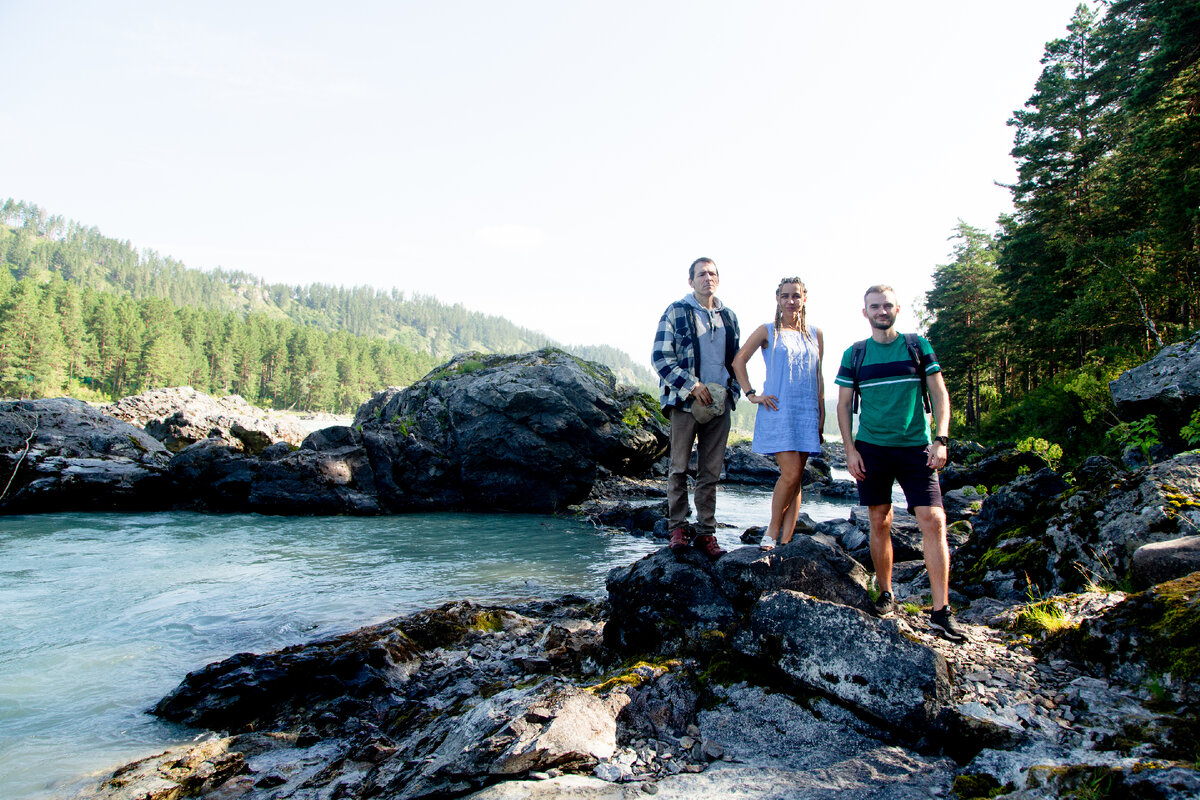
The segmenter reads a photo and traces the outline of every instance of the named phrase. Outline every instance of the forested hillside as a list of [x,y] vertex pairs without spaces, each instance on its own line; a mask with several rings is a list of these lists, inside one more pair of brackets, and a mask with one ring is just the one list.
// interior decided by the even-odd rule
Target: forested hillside
[[[186,383],[215,394],[237,393],[266,406],[349,411],[380,387],[411,382],[456,352],[521,352],[558,343],[499,317],[486,315],[428,297],[366,287],[269,285],[251,274],[221,270],[203,272],[152,251],[142,251],[75,222],[51,215],[34,204],[8,199],[0,211],[0,307],[0,390],[10,397],[70,393],[113,398],[150,387]],[[607,346],[565,346],[576,355],[608,365],[622,382],[652,386],[652,373],[615,348]]]
[[[1107,382],[1167,344],[1184,338],[1200,326],[1200,2],[1196,0],[1115,0],[1100,19],[1085,4],[1078,7],[1063,38],[1047,44],[1041,74],[1026,105],[1011,117],[1018,178],[1012,188],[1015,210],[993,234],[960,222],[952,263],[938,267],[926,305],[934,320],[928,331],[947,374],[959,430],[977,435],[1010,436],[1035,432],[1077,449],[1095,445],[1118,422],[1110,412]],[[1144,420],[1143,433],[1169,423],[1177,428],[1187,420]],[[1113,431],[1118,438],[1132,434],[1128,426]]]

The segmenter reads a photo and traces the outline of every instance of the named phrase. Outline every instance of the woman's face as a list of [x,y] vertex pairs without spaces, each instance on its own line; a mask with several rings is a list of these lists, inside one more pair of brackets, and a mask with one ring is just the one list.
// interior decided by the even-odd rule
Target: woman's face
[[798,313],[806,301],[806,293],[799,283],[783,283],[777,291],[777,303],[784,315],[790,315]]

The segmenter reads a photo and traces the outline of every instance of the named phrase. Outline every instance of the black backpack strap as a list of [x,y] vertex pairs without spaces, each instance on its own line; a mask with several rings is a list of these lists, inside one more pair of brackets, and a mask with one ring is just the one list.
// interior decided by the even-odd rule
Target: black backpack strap
[[865,357],[866,340],[855,341],[852,347],[851,360],[852,384],[852,414],[857,414],[859,410],[859,403],[860,393],[859,384],[860,370]]
[[932,413],[932,407],[926,380],[925,372],[921,364],[921,355],[918,335],[914,333],[907,333],[902,335],[904,336],[911,359],[915,365],[920,383],[924,409],[927,414]]

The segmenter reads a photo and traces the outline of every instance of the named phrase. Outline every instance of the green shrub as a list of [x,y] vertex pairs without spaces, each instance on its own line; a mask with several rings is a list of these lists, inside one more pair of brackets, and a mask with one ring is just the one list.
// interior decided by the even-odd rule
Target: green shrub
[[1191,447],[1196,447],[1200,446],[1200,408],[1191,415],[1190,421],[1181,428],[1180,433],[1181,438]]
[[1057,470],[1063,457],[1063,450],[1060,445],[1050,442],[1043,438],[1029,437],[1017,443],[1017,451],[1022,452],[1031,452],[1042,457],[1053,469]]
[[1152,463],[1150,452],[1151,447],[1161,443],[1158,432],[1158,421],[1156,415],[1149,415],[1133,422],[1123,422],[1110,429],[1107,435],[1110,441],[1115,442],[1122,450],[1129,447],[1135,447],[1139,449],[1147,463]]

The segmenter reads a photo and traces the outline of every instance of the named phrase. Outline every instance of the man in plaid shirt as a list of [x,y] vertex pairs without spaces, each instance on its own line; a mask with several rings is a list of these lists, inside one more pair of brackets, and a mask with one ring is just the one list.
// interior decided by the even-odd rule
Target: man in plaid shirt
[[[724,457],[730,426],[730,413],[740,389],[733,377],[732,360],[739,347],[740,335],[736,316],[714,296],[720,279],[714,261],[702,257],[689,266],[689,285],[694,291],[668,307],[659,322],[651,361],[660,378],[662,408],[670,423],[670,462],[667,489],[671,532],[669,546],[677,556],[693,544],[714,561],[725,553],[715,539],[716,486],[724,466]],[[698,466],[695,488],[696,521],[694,542],[688,528],[687,471],[693,444],[697,442]],[[711,406],[715,400],[706,383],[726,387],[725,407],[715,416],[702,422],[692,414],[694,405]]]

